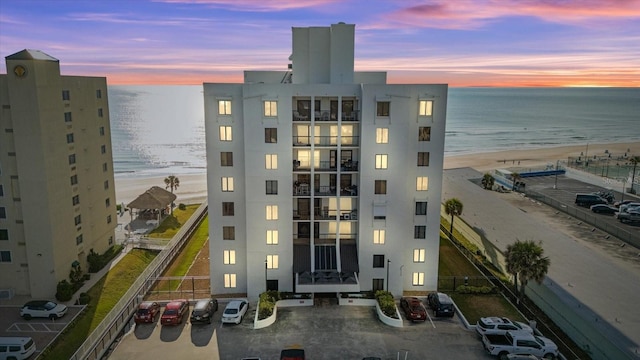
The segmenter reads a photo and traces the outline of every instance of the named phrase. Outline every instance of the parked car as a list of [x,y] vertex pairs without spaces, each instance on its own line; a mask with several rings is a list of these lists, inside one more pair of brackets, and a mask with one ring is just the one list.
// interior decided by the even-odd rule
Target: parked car
[[[504,360],[540,360],[540,358],[534,355],[530,354],[507,354],[504,358]],[[503,360],[502,358],[499,360]]]
[[426,310],[419,298],[413,297],[403,297],[400,301],[401,307],[405,313],[406,318],[411,321],[425,321],[427,317]]
[[625,223],[629,223],[640,222],[640,211],[636,212],[637,211],[627,212],[619,211],[621,212],[616,213],[616,217],[620,222]]
[[0,359],[5,360],[21,360],[30,358],[34,354],[36,350],[36,345],[31,337],[0,337]]
[[619,209],[620,212],[629,212],[633,211],[637,208],[640,208],[640,203],[636,202],[629,202],[631,203],[627,203],[620,206]]
[[635,200],[623,200],[621,201],[617,201],[612,205],[615,206],[617,208],[621,207],[620,206],[635,202]]
[[603,204],[595,204],[590,207],[590,210],[595,213],[609,214],[613,214],[616,212],[618,212],[618,208],[609,205]]
[[146,301],[139,304],[138,308],[134,316],[134,320],[136,324],[143,323],[153,323],[160,312],[160,305],[156,302]]
[[559,353],[557,345],[550,339],[540,336],[535,335],[522,331],[508,331],[503,335],[483,335],[482,339],[485,350],[491,355],[495,355],[499,358],[505,358],[510,354],[530,354],[538,357],[542,357],[548,359],[555,359]]
[[190,319],[190,323],[202,322],[211,323],[211,319],[213,315],[218,309],[218,303],[216,299],[205,299],[197,301],[193,308]]
[[245,300],[231,300],[227,305],[222,315],[222,323],[232,323],[239,324],[242,322],[243,318],[246,313],[248,309],[248,302]]
[[174,300],[170,302],[166,305],[165,309],[161,317],[161,325],[177,325],[182,323],[184,316],[188,313],[189,309],[189,302],[185,299],[181,299],[179,300]]
[[303,349],[285,349],[281,351],[280,360],[305,360],[305,353]]
[[20,315],[26,320],[37,317],[42,318],[57,319],[62,317],[66,314],[68,309],[66,305],[62,304],[57,304],[56,302],[45,300],[36,300],[27,302],[20,310]]
[[606,200],[598,195],[594,194],[576,194],[575,204],[579,206],[589,207],[596,204],[608,204],[607,200]]
[[446,316],[447,317],[453,317],[455,312],[452,299],[447,295],[443,293],[437,292],[428,294],[427,300],[429,307],[433,310],[436,317]]
[[525,331],[529,333],[533,334],[533,330],[530,326],[526,324],[521,322],[513,321],[507,318],[495,317],[484,317],[479,319],[476,325],[476,332],[481,336],[485,334],[493,335],[497,334],[500,335],[504,335],[508,331]]

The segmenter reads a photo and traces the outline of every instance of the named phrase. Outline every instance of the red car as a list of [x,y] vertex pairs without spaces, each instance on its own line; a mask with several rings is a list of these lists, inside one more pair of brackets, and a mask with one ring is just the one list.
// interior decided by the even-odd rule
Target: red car
[[161,317],[161,325],[177,325],[182,323],[184,317],[189,311],[189,302],[185,299],[181,299],[179,300],[174,300],[167,304],[163,313]]
[[136,324],[143,323],[151,323],[155,321],[156,317],[160,312],[160,307],[157,302],[145,301],[140,304],[137,311],[134,316],[134,320]]
[[422,303],[418,298],[412,297],[406,298],[401,298],[401,306],[405,313],[406,318],[411,321],[425,321],[427,317],[426,310]]

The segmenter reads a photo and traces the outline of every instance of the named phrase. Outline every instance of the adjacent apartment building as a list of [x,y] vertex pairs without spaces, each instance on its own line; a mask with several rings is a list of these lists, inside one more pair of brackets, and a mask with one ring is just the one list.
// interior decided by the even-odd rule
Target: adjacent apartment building
[[88,268],[86,258],[92,248],[97,253],[104,252],[114,242],[114,231],[117,224],[106,78],[96,77],[61,76],[59,60],[37,50],[24,50],[6,57],[6,73],[0,76],[0,297],[27,295],[36,298],[53,298],[58,281],[67,279],[72,268],[80,266],[85,272]]
[[447,85],[387,84],[385,72],[354,72],[355,25],[340,23],[325,27],[293,28],[293,50],[287,71],[245,71],[243,83],[204,83],[204,89],[210,241],[211,287],[213,294],[244,294],[254,299],[265,289],[325,294],[384,289],[398,296],[406,292],[423,293],[437,289],[440,210],[447,95]]

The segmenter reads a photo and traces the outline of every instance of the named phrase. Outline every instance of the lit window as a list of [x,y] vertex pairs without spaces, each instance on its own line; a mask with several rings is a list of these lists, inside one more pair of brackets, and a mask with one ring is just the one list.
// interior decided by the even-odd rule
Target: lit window
[[278,220],[278,206],[276,205],[267,205],[266,208],[266,220]]
[[425,249],[414,249],[413,256],[413,262],[418,263],[425,262]]
[[375,169],[387,169],[387,161],[388,155],[386,154],[376,154],[375,157]]
[[415,211],[415,215],[426,215],[427,213],[427,202],[416,202]]
[[373,233],[373,243],[375,244],[379,244],[381,245],[385,243],[385,232],[387,232],[383,229],[378,229],[380,230],[374,230]]
[[380,101],[382,102],[377,102],[377,110],[376,115],[379,117],[388,117],[390,113],[390,102],[386,101]]
[[220,126],[219,129],[219,133],[220,141],[232,141],[232,127],[230,126]]
[[414,272],[412,278],[412,285],[417,286],[423,286],[424,284],[424,273],[420,272]]
[[235,250],[224,250],[223,255],[223,263],[226,265],[232,265],[236,263],[235,252]]
[[0,263],[10,263],[12,262],[11,257],[11,252],[9,251],[0,251]]
[[416,185],[417,183],[416,190],[419,191],[424,191],[428,190],[428,177],[417,177],[417,180]]
[[222,204],[223,216],[234,216],[234,202],[223,202]]
[[218,114],[221,115],[231,115],[231,101],[229,100],[219,100],[218,103]]
[[277,102],[275,101],[264,101],[264,116],[269,117],[276,117],[277,115]]
[[269,195],[277,195],[278,193],[278,181],[276,180],[267,180],[266,183],[266,194]]
[[278,269],[279,265],[279,256],[277,255],[267,255],[267,268],[270,269]]
[[375,180],[375,184],[374,191],[375,194],[386,194],[387,192],[387,184],[386,180]]
[[67,122],[72,122],[72,113],[70,112],[65,112],[64,115],[64,121]]
[[233,166],[233,153],[231,152],[221,152],[220,154],[221,162],[221,166]]
[[430,141],[430,139],[431,127],[419,127],[419,141]]
[[224,287],[227,288],[235,288],[236,286],[236,274],[224,274]]
[[433,102],[434,101],[428,100],[421,100],[419,103],[419,115],[422,116],[432,116]]
[[388,128],[377,128],[376,131],[376,143],[381,144],[385,143],[384,144],[388,143]]
[[266,154],[265,159],[265,163],[266,169],[277,169],[277,154]]
[[267,230],[266,237],[266,241],[268,245],[277,245],[278,243],[278,230]]
[[67,134],[66,137],[67,140],[66,140],[68,144],[74,143],[74,137],[73,133],[69,133],[71,134]]
[[223,240],[235,240],[235,227],[233,226],[223,226]]
[[426,237],[426,226],[422,225],[419,225],[414,227],[414,238],[417,239],[425,239]]
[[221,179],[221,183],[222,191],[225,192],[233,192],[234,190],[234,182],[233,177],[222,177]]
[[417,166],[429,166],[429,152],[418,152],[417,162]]

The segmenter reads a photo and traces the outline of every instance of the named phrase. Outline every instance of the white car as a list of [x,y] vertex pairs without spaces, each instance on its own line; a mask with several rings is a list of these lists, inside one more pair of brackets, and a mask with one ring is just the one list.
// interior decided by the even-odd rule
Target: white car
[[222,323],[228,323],[241,324],[242,320],[248,309],[248,302],[245,300],[231,300],[227,305],[222,315],[222,320],[221,318]]
[[508,331],[525,331],[530,334],[533,334],[533,329],[528,325],[524,323],[515,321],[515,322],[507,318],[493,317],[484,317],[479,320],[476,325],[476,331],[480,336],[485,335],[504,335]]
[[42,318],[56,319],[64,316],[68,310],[66,305],[62,304],[58,304],[52,301],[42,300],[35,300],[26,303],[20,310],[20,316],[27,320],[37,317]]

